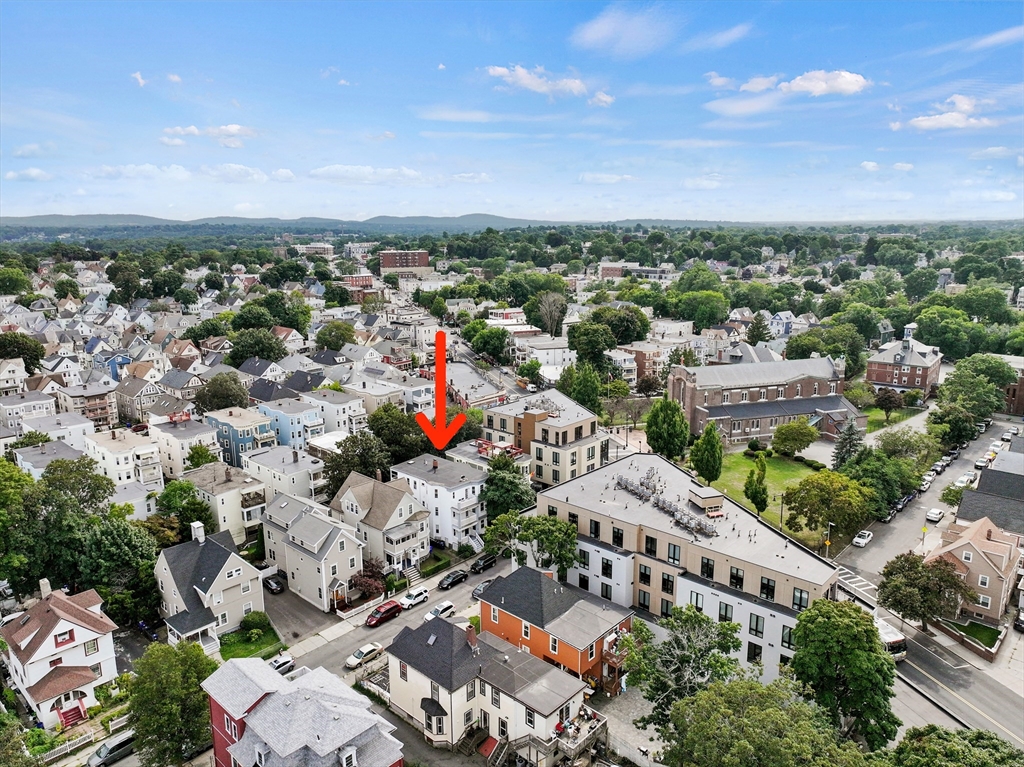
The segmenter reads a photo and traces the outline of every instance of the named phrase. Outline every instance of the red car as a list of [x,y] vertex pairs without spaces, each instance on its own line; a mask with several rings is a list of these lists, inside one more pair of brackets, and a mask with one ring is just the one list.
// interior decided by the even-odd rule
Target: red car
[[376,627],[398,616],[402,611],[401,605],[396,601],[390,600],[376,607],[368,616],[366,620],[365,625],[369,627]]

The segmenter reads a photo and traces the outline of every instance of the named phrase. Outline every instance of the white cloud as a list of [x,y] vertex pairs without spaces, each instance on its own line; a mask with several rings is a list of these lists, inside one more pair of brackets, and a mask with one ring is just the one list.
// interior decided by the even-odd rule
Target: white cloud
[[421,180],[423,176],[419,172],[403,166],[396,168],[378,168],[371,166],[363,166],[334,164],[312,170],[309,174],[314,179],[351,184],[396,184],[411,183]]
[[608,94],[603,91],[598,91],[587,103],[593,106],[603,107],[608,108],[615,101],[615,97]]
[[683,45],[683,51],[715,50],[726,47],[746,37],[753,28],[751,23],[743,23],[721,32],[694,37]]
[[330,66],[320,71],[320,78],[325,79],[335,74],[340,74],[340,69],[334,66]]
[[731,78],[725,77],[720,75],[714,71],[710,71],[704,74],[704,76],[713,87],[720,89],[732,89],[735,85],[735,81]]
[[348,86],[352,83],[344,79],[340,79],[337,84],[341,86]]
[[996,147],[989,147],[985,149],[974,152],[968,156],[971,159],[997,159],[1006,158],[1014,156],[1015,151],[1007,147],[998,146]]
[[164,128],[163,132],[168,135],[200,135],[200,131],[194,124],[193,126],[183,127],[179,126],[168,128]]
[[675,35],[675,22],[657,6],[634,10],[621,6],[610,6],[593,19],[577,27],[569,39],[575,46],[622,59],[633,59],[647,55],[664,47]]
[[294,173],[288,169],[279,169],[272,172],[269,177],[276,181],[287,182],[294,181],[296,178]]
[[140,71],[138,71],[130,75],[137,82],[140,87],[144,87],[149,81],[143,79]]
[[488,173],[460,173],[452,176],[452,180],[461,183],[475,184],[488,183],[492,183],[493,179]]
[[898,162],[892,166],[895,170],[900,171],[909,171],[914,169],[914,165],[910,163]]
[[179,75],[172,73],[167,75],[168,81],[175,83],[181,83],[182,79]]
[[738,89],[741,91],[757,93],[774,88],[780,78],[777,75],[764,77],[755,77],[751,78]]
[[799,76],[791,81],[782,83],[777,87],[784,93],[807,93],[815,97],[829,94],[852,95],[857,93],[872,85],[872,82],[861,75],[843,70],[828,71],[822,70],[814,70]]
[[42,182],[51,180],[54,176],[38,168],[31,167],[26,169],[18,171],[8,171],[4,176],[5,179],[11,181],[21,181]]
[[578,178],[579,183],[599,185],[610,185],[635,180],[635,177],[628,175],[623,175],[604,173],[581,173]]
[[95,177],[118,180],[161,179],[176,181],[184,181],[191,178],[191,172],[179,165],[159,166],[148,164],[130,164],[113,166],[105,165],[88,174]]
[[255,129],[237,124],[210,126],[200,130],[194,125],[185,127],[179,126],[164,128],[163,133],[170,136],[204,135],[217,139],[219,144],[227,148],[241,148],[244,144],[241,138],[250,138],[258,135]]
[[437,69],[440,71],[442,71],[446,69],[446,67],[443,63],[439,63]]
[[260,208],[263,206],[257,203],[244,202],[233,205],[233,208],[235,212],[243,213],[252,211]]
[[713,173],[695,177],[687,178],[683,180],[683,184],[687,189],[702,190],[707,190],[719,188],[722,184],[722,176],[718,174]]
[[265,183],[269,177],[260,169],[233,163],[226,163],[213,166],[202,166],[199,172],[215,180],[228,183]]
[[1018,198],[1014,192],[1006,190],[954,190],[950,192],[950,198],[957,201],[1007,202],[1010,202]]
[[784,95],[777,91],[770,91],[755,96],[745,97],[730,97],[714,100],[704,104],[705,108],[717,114],[729,117],[747,116],[773,110],[780,106],[784,99]]
[[[977,111],[979,104],[991,102],[980,101],[975,98],[958,94],[954,94],[937,108],[948,110],[934,115],[920,116],[909,120],[907,124],[920,130],[934,130],[976,128],[993,127],[1000,124],[1000,121],[984,117],[971,117]],[[898,122],[892,129],[897,130]]]
[[186,142],[183,139],[175,137],[163,136],[159,138],[159,142],[167,146],[180,146],[185,145]]
[[390,140],[394,139],[397,135],[393,132],[388,130],[379,134],[370,136],[370,139],[377,141]]
[[865,161],[860,163],[860,167],[870,172],[874,172],[878,171],[880,167],[877,162],[869,161]]
[[86,190],[82,188],[77,188],[72,194],[75,196],[86,196],[87,194]]
[[485,69],[490,76],[499,78],[512,88],[517,88],[547,95],[551,97],[562,95],[583,96],[587,94],[587,87],[580,78],[562,78],[550,79],[543,66],[537,66],[531,71],[520,65],[515,65],[511,67],[489,66]]
[[979,50],[1017,42],[1024,40],[1024,25],[1021,25],[1000,31],[981,38],[972,43],[967,46],[967,50]]
[[47,142],[42,144],[36,143],[27,144],[16,148],[11,154],[15,157],[22,158],[41,157],[53,154],[56,150],[56,145],[52,142]]
[[417,116],[421,119],[445,122],[462,122],[479,123],[502,122],[545,122],[557,118],[557,115],[532,115],[495,113],[482,110],[469,110],[439,106],[416,109]]

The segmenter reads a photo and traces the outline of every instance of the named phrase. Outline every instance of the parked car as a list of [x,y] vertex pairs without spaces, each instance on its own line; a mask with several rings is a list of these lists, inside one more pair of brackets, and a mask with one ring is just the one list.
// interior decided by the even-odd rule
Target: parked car
[[1020,433],[1020,426],[1012,425],[1008,427],[1009,433],[1014,436],[1018,436]]
[[940,474],[944,472],[946,468],[946,464],[944,464],[940,461],[933,464],[930,468],[930,473],[936,475]]
[[977,477],[976,472],[967,472],[957,479],[954,483],[954,487],[962,488],[971,485]]
[[1011,431],[1007,431],[1002,434],[1001,439],[1002,442],[1007,443],[1011,442],[1014,435]]
[[262,581],[264,590],[265,589],[272,594],[279,594],[283,592],[284,588],[283,584],[275,577],[268,577]]
[[390,600],[378,606],[369,614],[366,620],[365,625],[369,627],[376,627],[398,616],[402,611],[402,606],[396,601]]
[[494,581],[494,579],[486,579],[478,584],[473,590],[472,595],[472,599],[479,599],[484,592]]
[[268,665],[274,670],[282,674],[286,674],[294,670],[295,666],[294,659],[289,655],[285,653],[280,653],[267,661]]
[[937,523],[943,519],[946,513],[941,509],[933,508],[926,513],[926,520],[929,522],[933,522]]
[[399,603],[403,609],[409,609],[420,603],[426,602],[429,597],[429,589],[426,587],[416,587],[411,590],[400,599]]
[[944,455],[939,459],[939,463],[945,468],[948,468],[952,463],[954,459],[949,455]]
[[87,760],[88,767],[104,767],[115,763],[133,754],[135,750],[135,735],[133,730],[129,730],[122,733],[116,734],[98,748]]
[[436,618],[443,618],[450,617],[455,614],[455,607],[453,603],[446,600],[438,604],[424,616],[423,621],[428,622]]
[[[990,444],[989,450],[993,452],[997,452],[1001,451],[1004,446],[1004,442],[1001,440],[999,441],[995,441]],[[1006,440],[1007,442],[1010,440]]]
[[996,451],[990,451],[985,453],[984,458],[990,463],[995,460],[998,454]]
[[922,480],[928,482],[932,482],[937,477],[937,473],[933,471],[928,471],[922,476]]
[[371,642],[361,647],[346,659],[345,665],[347,668],[354,669],[380,656],[383,651],[383,646],[377,642]]
[[1018,609],[1018,611],[1013,622],[1013,628],[1018,631],[1024,632],[1024,608]]
[[919,488],[920,492],[926,492],[931,486],[931,480],[923,480]]
[[455,570],[450,572],[442,578],[438,585],[439,590],[447,590],[459,583],[466,581],[468,577],[468,573],[463,570]]
[[475,574],[482,573],[486,570],[495,566],[497,562],[496,556],[493,554],[482,554],[470,567],[470,572]]
[[952,460],[956,460],[961,456],[961,451],[959,447],[951,449],[946,456]]
[[865,547],[873,538],[873,534],[871,531],[863,530],[856,535],[852,542],[853,545],[859,547]]
[[977,459],[974,464],[974,468],[979,470],[987,468],[989,464],[989,462],[985,457]]
[[893,506],[893,508],[888,509],[886,515],[880,520],[885,523],[889,523],[896,516],[897,510]]

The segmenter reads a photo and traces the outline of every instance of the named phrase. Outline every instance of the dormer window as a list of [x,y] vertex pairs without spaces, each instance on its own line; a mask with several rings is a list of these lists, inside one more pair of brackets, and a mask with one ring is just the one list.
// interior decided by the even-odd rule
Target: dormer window
[[54,636],[55,646],[60,647],[74,642],[74,629],[69,629],[69,630],[58,633]]

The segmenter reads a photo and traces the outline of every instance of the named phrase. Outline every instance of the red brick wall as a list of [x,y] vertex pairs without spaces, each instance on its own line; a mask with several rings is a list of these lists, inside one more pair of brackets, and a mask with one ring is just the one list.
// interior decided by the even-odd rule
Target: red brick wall
[[[244,720],[232,720],[223,707],[210,696],[211,723],[213,736],[215,763],[216,767],[231,767],[231,756],[226,749],[243,737],[245,726]],[[237,739],[227,729],[225,719],[226,715],[237,727]]]

